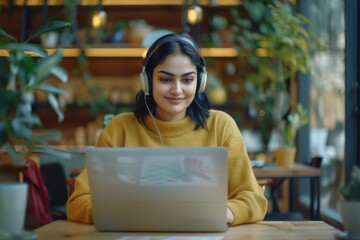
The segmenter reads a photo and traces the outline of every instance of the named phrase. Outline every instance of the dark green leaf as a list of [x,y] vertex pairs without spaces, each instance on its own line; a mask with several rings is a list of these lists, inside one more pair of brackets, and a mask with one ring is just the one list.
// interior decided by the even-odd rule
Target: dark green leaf
[[30,139],[33,135],[34,134],[32,131],[33,124],[30,122],[24,122],[23,119],[19,118],[15,118],[12,122],[12,127],[17,137]]
[[[49,147],[35,147],[34,150],[42,153],[51,155],[64,159],[70,159],[74,156],[70,152],[55,148]],[[54,140],[57,138],[53,138]],[[61,135],[58,136],[61,137]],[[54,134],[56,134],[55,132]]]
[[70,22],[60,21],[57,20],[44,25],[38,29],[35,33],[26,40],[26,42],[28,42],[33,39],[44,33],[51,31],[53,31],[66,27],[70,26]]
[[66,83],[68,80],[68,75],[67,71],[63,68],[59,66],[56,66],[51,69],[51,73],[54,75],[60,80],[64,83]]
[[6,90],[0,89],[0,94],[1,98],[0,105],[0,114],[6,116],[10,115],[14,110],[16,110],[18,104],[20,100],[20,96],[19,91],[15,90],[14,91],[10,90]]
[[47,84],[42,84],[37,88],[40,90],[46,93],[60,94],[64,94],[65,93],[63,89],[53,85]]
[[22,100],[20,104],[18,104],[18,115],[22,117],[26,117],[32,115],[32,107],[30,102],[23,101]]
[[64,117],[64,116],[63,112],[62,112],[58,101],[54,94],[49,93],[48,96],[48,100],[50,104],[58,116],[58,120],[59,122],[63,121]]
[[36,138],[37,136],[38,141],[44,143],[44,144],[50,140],[57,141],[61,140],[61,138],[62,136],[60,132],[56,131],[51,131],[53,132],[49,132],[38,134],[37,134]]
[[0,27],[0,38],[4,38],[4,37],[9,39],[13,41],[13,42],[17,42],[17,39],[12,36],[6,32],[2,29]]
[[40,46],[35,44],[17,43],[1,43],[0,41],[0,47],[1,49],[5,49],[10,51],[21,52],[35,53],[37,55],[41,57],[44,57],[48,55],[46,51]]
[[59,64],[62,59],[62,50],[60,49],[53,54],[46,58],[42,59],[39,63],[37,67],[36,77],[41,81],[42,81],[48,78],[52,72],[51,72],[53,67],[57,66],[57,64]]
[[41,122],[40,117],[34,114],[29,114],[25,116],[17,116],[13,119],[13,123],[15,120],[16,124],[18,124],[25,125],[31,127],[37,126],[41,126]]

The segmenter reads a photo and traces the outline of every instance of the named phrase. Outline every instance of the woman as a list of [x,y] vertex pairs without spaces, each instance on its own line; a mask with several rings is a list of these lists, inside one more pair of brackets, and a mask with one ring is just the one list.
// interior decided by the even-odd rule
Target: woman
[[[134,113],[127,113],[119,114],[109,122],[100,135],[95,146],[102,147],[143,147],[176,146],[181,147],[192,146],[226,147],[228,151],[228,164],[229,173],[228,188],[227,221],[229,225],[235,225],[263,220],[267,207],[267,201],[253,173],[242,136],[234,120],[227,114],[221,111],[211,110],[207,96],[204,91],[206,83],[206,64],[197,47],[190,39],[184,36],[173,34],[169,34],[158,39],[149,49],[143,65],[143,70],[140,74],[141,89],[136,98],[136,108]],[[91,202],[86,168],[75,180],[75,190],[68,200],[67,207],[67,214],[70,221],[92,223]]]

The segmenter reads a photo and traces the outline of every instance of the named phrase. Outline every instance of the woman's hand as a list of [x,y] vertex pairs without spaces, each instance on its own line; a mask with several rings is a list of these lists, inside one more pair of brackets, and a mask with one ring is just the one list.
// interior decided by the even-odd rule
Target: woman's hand
[[228,207],[227,209],[227,222],[230,226],[232,224],[234,220],[234,216],[232,212]]

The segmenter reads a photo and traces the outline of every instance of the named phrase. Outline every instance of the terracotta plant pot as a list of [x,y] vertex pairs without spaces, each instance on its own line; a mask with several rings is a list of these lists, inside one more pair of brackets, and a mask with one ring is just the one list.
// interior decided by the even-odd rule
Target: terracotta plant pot
[[282,147],[281,148],[277,148],[274,152],[276,164],[279,166],[282,166],[289,167],[293,166],[295,162],[296,152],[296,147]]

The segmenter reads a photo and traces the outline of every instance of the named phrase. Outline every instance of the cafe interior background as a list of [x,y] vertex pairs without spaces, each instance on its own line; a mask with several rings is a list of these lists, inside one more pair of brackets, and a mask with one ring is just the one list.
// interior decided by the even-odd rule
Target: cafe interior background
[[[359,33],[359,9],[352,8],[354,1],[338,0],[259,0],[255,1],[239,0],[178,1],[174,0],[137,0],[125,1],[105,0],[101,1],[89,0],[77,1],[73,0],[43,0],[11,1],[1,0],[0,5],[0,28],[22,41],[44,23],[54,20],[65,20],[72,23],[73,27],[44,34],[32,41],[51,51],[58,48],[64,48],[62,65],[69,73],[70,79],[63,87],[67,94],[58,98],[65,117],[60,123],[44,95],[38,94],[31,97],[33,111],[43,119],[43,127],[37,131],[55,130],[62,132],[61,140],[49,143],[72,153],[72,161],[64,160],[45,154],[40,154],[40,162],[60,161],[66,169],[66,177],[73,177],[84,164],[81,150],[85,146],[94,145],[97,135],[104,125],[104,116],[132,110],[134,98],[139,88],[139,76],[142,66],[142,58],[151,41],[162,34],[172,31],[189,33],[199,45],[207,61],[208,77],[207,91],[214,108],[224,110],[234,117],[246,141],[250,158],[271,164],[273,160],[273,151],[276,147],[275,120],[274,85],[272,81],[276,73],[268,61],[277,51],[275,44],[272,49],[259,39],[275,40],[276,25],[272,18],[276,9],[283,9],[292,16],[299,12],[312,22],[304,28],[316,34],[308,48],[316,46],[309,54],[310,69],[305,72],[297,71],[294,79],[284,79],[281,91],[288,96],[288,102],[293,108],[299,103],[308,111],[308,122],[300,127],[296,142],[297,152],[296,161],[308,164],[312,158],[321,157],[321,218],[333,224],[341,223],[338,205],[340,187],[348,180],[353,165],[359,165],[359,122],[357,104],[359,100],[359,41],[354,40]],[[309,207],[307,180],[301,180],[296,189],[296,205],[299,210]],[[280,208],[286,212],[287,186],[280,197]],[[281,40],[296,41],[291,36],[284,33]],[[0,61],[6,53],[0,49]],[[292,22],[285,22],[291,28]]]

